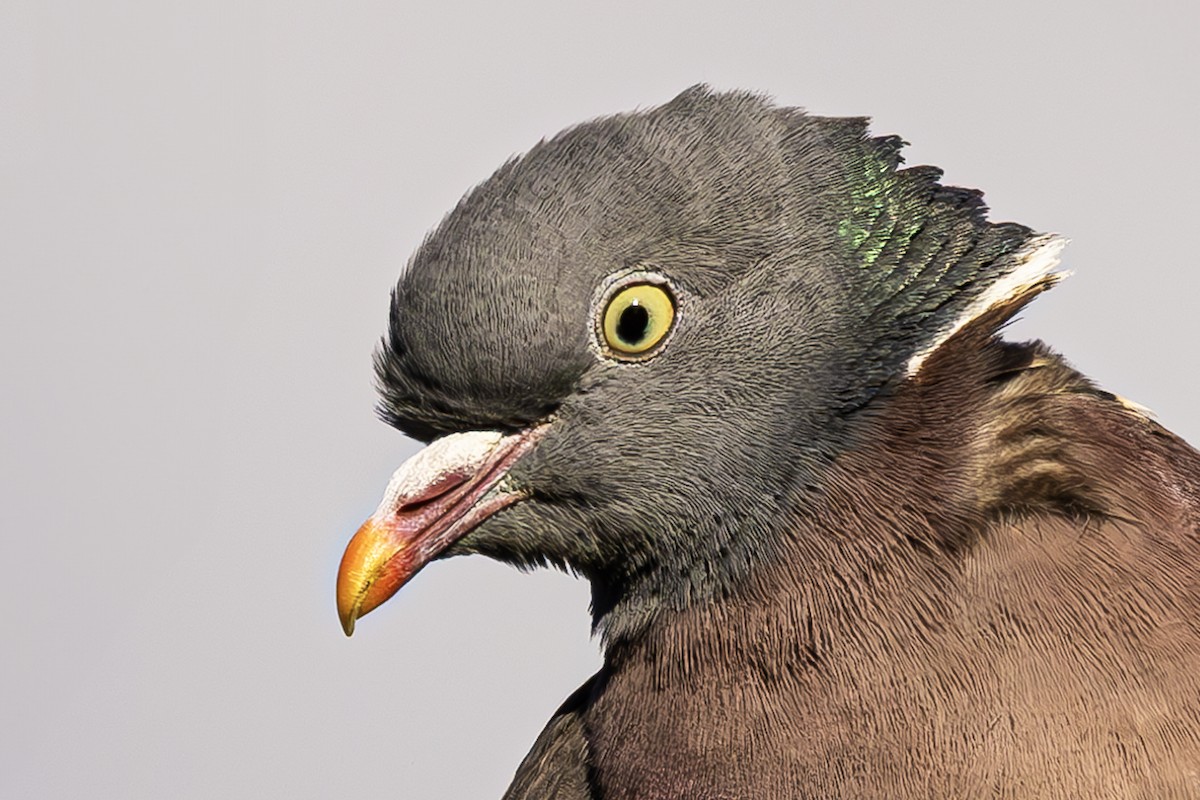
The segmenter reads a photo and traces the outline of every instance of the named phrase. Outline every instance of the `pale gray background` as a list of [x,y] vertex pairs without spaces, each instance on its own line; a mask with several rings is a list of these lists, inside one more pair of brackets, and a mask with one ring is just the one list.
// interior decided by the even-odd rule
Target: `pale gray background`
[[388,290],[408,254],[464,190],[540,138],[590,116],[664,102],[692,82],[760,89],[819,113],[874,115],[874,131],[906,136],[910,163],[940,163],[953,183],[985,189],[996,216],[1071,235],[1066,261],[1077,276],[1037,303],[1016,332],[1048,339],[1110,388],[1152,407],[1175,431],[1200,442],[1195,321],[1199,24],[1188,3],[778,3],[743,11],[739,4],[529,3],[506,5],[272,2],[5,2],[0,7],[0,265],[3,277],[0,612],[0,797],[497,798],[548,715],[599,663],[588,633],[586,586],[554,572],[524,575],[480,558],[436,563],[346,641],[337,625],[332,587],[341,548],[413,445],[374,419],[369,355],[384,325]]

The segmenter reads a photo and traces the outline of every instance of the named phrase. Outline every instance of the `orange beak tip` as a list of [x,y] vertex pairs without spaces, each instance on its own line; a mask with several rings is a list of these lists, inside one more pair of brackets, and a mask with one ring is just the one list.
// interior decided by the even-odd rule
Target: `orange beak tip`
[[341,626],[346,636],[349,637],[353,634],[356,621],[359,615],[360,605],[356,598],[349,602],[344,602],[343,594],[340,590],[338,593],[338,615]]
[[392,560],[405,549],[405,542],[397,540],[393,531],[372,519],[364,523],[348,545],[339,568],[336,590],[337,611],[342,628],[347,636],[352,636],[357,619],[382,604],[400,588],[407,576]]

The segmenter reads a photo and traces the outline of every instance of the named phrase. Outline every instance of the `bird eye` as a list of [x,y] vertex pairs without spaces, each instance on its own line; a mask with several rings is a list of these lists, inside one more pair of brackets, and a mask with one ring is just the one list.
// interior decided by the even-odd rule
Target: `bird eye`
[[643,282],[624,286],[611,297],[604,311],[601,325],[604,342],[615,356],[639,356],[646,353],[662,341],[671,328],[675,314],[675,301],[665,286],[654,283]]

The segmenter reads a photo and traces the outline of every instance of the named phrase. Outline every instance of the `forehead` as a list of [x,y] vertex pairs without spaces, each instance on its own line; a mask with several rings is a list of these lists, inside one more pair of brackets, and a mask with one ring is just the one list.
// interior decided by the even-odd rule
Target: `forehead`
[[604,118],[572,128],[511,161],[464,197],[414,256],[398,290],[407,299],[431,288],[492,299],[500,288],[522,295],[532,288],[584,297],[605,275],[652,261],[666,268],[695,265],[698,272],[718,264],[723,272],[736,271],[780,249],[780,237],[795,235],[797,177],[780,144],[785,135],[795,135],[795,118],[787,129],[777,113],[755,98],[706,96],[692,104],[676,102],[645,112]]

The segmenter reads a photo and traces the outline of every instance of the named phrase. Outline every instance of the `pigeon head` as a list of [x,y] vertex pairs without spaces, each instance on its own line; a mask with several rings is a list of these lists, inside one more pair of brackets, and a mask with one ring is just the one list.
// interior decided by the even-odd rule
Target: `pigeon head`
[[378,510],[351,541],[339,573],[338,608],[346,631],[432,559],[475,552],[524,567],[553,564],[590,579],[597,622],[611,630],[730,590],[789,533],[788,518],[821,483],[823,467],[854,442],[860,421],[959,325],[1049,271],[1058,244],[1017,225],[988,223],[979,193],[940,185],[934,167],[901,168],[900,139],[868,137],[865,119],[818,118],[747,93],[715,93],[697,86],[657,109],[597,119],[570,129],[510,161],[465,197],[413,255],[393,294],[389,329],[376,358],[382,416],[396,428],[430,445],[397,471]]

